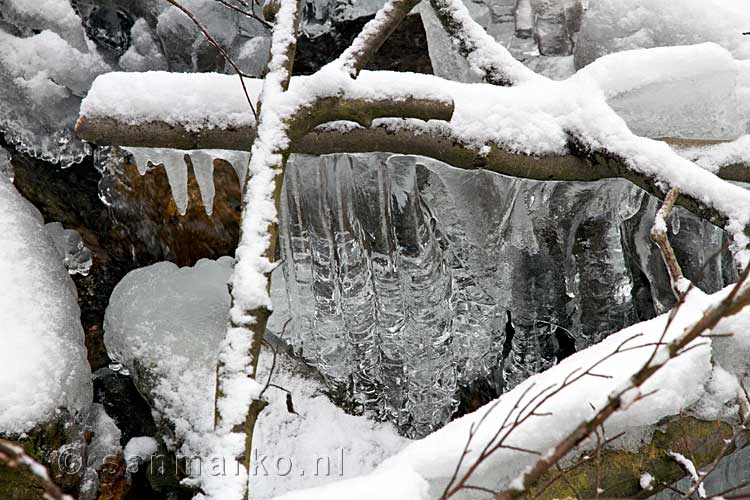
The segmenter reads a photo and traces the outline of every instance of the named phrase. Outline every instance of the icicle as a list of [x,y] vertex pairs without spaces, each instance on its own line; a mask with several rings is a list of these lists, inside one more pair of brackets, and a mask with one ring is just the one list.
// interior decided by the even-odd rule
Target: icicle
[[187,166],[184,159],[185,151],[175,149],[159,148],[149,148],[123,147],[126,151],[130,152],[133,156],[140,174],[144,175],[148,169],[148,163],[155,165],[162,165],[165,170],[170,186],[173,198],[180,214],[185,215],[187,208],[188,201],[187,186]]
[[212,214],[215,195],[214,174],[213,157],[209,152],[198,150],[191,152],[190,157],[192,162],[194,174],[200,190],[201,196],[206,213],[210,216]]
[[250,153],[245,151],[223,150],[206,150],[206,152],[214,156],[214,158],[219,158],[225,160],[233,166],[239,180],[241,187],[244,187],[248,166],[250,159]]

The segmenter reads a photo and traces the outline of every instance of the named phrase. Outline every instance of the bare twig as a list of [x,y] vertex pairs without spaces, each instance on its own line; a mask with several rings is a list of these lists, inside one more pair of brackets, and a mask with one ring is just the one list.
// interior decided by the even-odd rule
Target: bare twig
[[679,190],[673,187],[665,197],[662,207],[656,212],[655,221],[650,233],[651,239],[656,243],[660,250],[669,274],[670,278],[671,287],[674,294],[678,298],[685,293],[685,286],[683,273],[669,240],[668,235],[668,220],[671,214],[674,204],[679,196]]
[[203,34],[212,46],[214,46],[235,71],[239,77],[242,88],[246,98],[247,102],[251,109],[257,122],[258,116],[255,106],[250,96],[245,83],[245,78],[248,77],[237,65],[222,46],[218,43],[203,25],[195,16],[192,12],[183,6],[175,0],[165,0],[187,15]]
[[254,2],[253,4],[252,11],[248,12],[247,10],[242,9],[238,7],[226,0],[215,0],[215,1],[232,10],[241,14],[242,15],[255,20],[262,24],[262,25],[268,29],[272,29],[272,25],[269,22],[257,15],[254,11]]

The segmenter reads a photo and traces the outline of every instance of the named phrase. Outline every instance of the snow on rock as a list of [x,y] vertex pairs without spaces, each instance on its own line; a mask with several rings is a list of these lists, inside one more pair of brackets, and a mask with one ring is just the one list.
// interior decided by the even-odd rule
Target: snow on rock
[[34,28],[38,31],[48,29],[57,33],[70,42],[72,46],[83,52],[88,52],[85,35],[80,19],[68,0],[0,0],[0,8],[4,19],[12,23]]
[[[193,267],[178,268],[173,264],[164,262],[130,272],[115,288],[106,313],[105,340],[110,355],[130,368],[139,389],[151,402],[155,413],[174,429],[174,436],[158,436],[177,447],[179,454],[190,457],[225,460],[229,471],[235,472],[234,455],[245,440],[239,433],[213,434],[214,410],[215,368],[229,310],[229,295],[226,284],[231,268],[231,259],[222,258],[217,261],[201,260]],[[292,392],[294,414],[287,410],[286,392],[270,387],[264,396],[269,402],[257,422],[250,474],[251,498],[264,499],[293,489],[310,487],[368,472],[406,443],[391,426],[346,414],[323,395],[324,385],[312,378],[307,370],[279,354],[272,381]],[[237,491],[243,478],[229,474],[225,477],[210,476],[210,467],[203,467],[208,471],[204,476],[194,478],[211,498],[227,498]],[[258,379],[265,383],[274,356],[268,349],[261,354]],[[293,473],[285,473],[291,463]]]
[[[596,368],[595,372],[612,378],[585,377],[547,400],[537,411],[543,415],[534,417],[514,430],[507,442],[512,446],[544,452],[556,444],[583,420],[590,418],[606,403],[610,393],[619,388],[647,361],[653,351],[652,343],[660,339],[668,320],[666,313],[652,320],[634,325],[610,336],[600,343],[569,357],[550,369],[530,378],[495,401],[459,419],[421,440],[414,442],[384,462],[370,475],[309,490],[296,491],[278,498],[286,500],[356,498],[384,498],[375,494],[384,483],[391,487],[385,497],[391,499],[439,498],[448,479],[452,476],[473,427],[475,436],[459,475],[474,462],[474,457],[493,436],[508,414],[513,418],[518,414],[517,401],[526,402],[548,387],[558,387],[567,376],[576,370],[583,371],[603,359],[608,358]],[[695,347],[669,362],[641,387],[643,393],[660,389],[641,401],[636,401],[607,420],[607,433],[613,435],[625,430],[637,436],[647,436],[648,428],[665,417],[691,410],[698,417],[707,417],[699,409],[707,407],[705,399],[724,397],[732,392],[706,390],[706,386],[716,382],[712,359],[718,364],[724,363],[729,352],[733,352],[734,374],[743,373],[748,369],[748,359],[739,354],[749,337],[750,309],[722,321],[712,332],[716,334],[732,332],[735,336],[696,340]],[[536,460],[535,456],[499,448],[472,477],[471,484],[498,491],[506,487]],[[729,291],[729,287],[709,297],[694,288],[663,338],[667,342],[675,338],[698,319],[706,308],[724,298]],[[609,356],[627,339],[626,347],[644,346]],[[635,440],[627,438],[612,444],[627,447]],[[732,419],[737,407],[727,410],[723,416]],[[714,401],[717,406],[726,401]],[[423,488],[429,483],[429,492]]]
[[577,38],[575,50],[576,67],[583,67],[603,55],[630,49],[677,45],[687,45],[704,42],[715,42],[726,48],[738,59],[750,59],[750,38],[742,35],[750,25],[750,11],[745,0],[715,0],[708,2],[701,0],[597,0],[591,2],[583,20],[582,26]]
[[738,66],[728,51],[712,42],[699,45],[632,50],[601,57],[578,72],[573,78],[577,80],[592,78],[608,97],[608,103],[626,122],[634,134],[650,137],[669,137],[734,140],[744,133],[747,117],[739,113],[737,88]]
[[144,18],[140,18],[133,25],[131,29],[131,45],[119,60],[119,64],[122,69],[126,71],[155,71],[168,69],[168,63],[160,48],[155,35]]
[[0,433],[13,435],[29,431],[35,424],[55,418],[59,408],[65,408],[73,414],[88,412],[92,399],[92,388],[75,288],[50,237],[44,227],[41,216],[36,209],[21,196],[4,176],[0,176],[0,291],[0,413]]
[[215,261],[201,259],[195,266],[179,268],[174,263],[164,262],[131,271],[115,287],[105,314],[104,339],[110,358],[128,367],[140,391],[147,395],[156,414],[175,425],[175,435],[184,439],[187,433],[210,431],[213,425],[213,409],[207,407],[203,399],[212,392],[215,382],[216,347],[223,338],[226,326],[226,312],[229,306],[226,282],[231,272],[232,258],[225,257]]

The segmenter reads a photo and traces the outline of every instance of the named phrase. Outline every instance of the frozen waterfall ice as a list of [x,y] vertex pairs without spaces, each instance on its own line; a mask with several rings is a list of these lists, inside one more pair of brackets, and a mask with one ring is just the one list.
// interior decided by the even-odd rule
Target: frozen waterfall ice
[[[282,260],[292,321],[284,331],[283,338],[351,404],[351,410],[391,420],[408,436],[421,436],[447,422],[458,408],[460,393],[484,382],[494,395],[553,365],[566,356],[672,304],[660,256],[647,236],[658,203],[624,180],[588,183],[544,182],[510,178],[484,171],[463,171],[427,158],[382,154],[343,154],[317,157],[294,155],[287,168],[281,218]],[[732,279],[734,269],[722,254],[723,232],[679,209],[673,223],[675,250],[685,258],[685,272],[705,289],[713,292]],[[690,231],[678,229],[688,223]]]

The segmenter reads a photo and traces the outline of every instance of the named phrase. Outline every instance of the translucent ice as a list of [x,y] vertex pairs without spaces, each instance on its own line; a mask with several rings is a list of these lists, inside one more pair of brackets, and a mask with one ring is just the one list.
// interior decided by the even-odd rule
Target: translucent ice
[[53,222],[45,225],[45,228],[54,242],[66,268],[71,275],[76,274],[88,275],[90,269],[92,265],[92,257],[90,251],[84,244],[79,233],[75,230],[63,228],[62,224],[58,222]]
[[81,99],[96,76],[110,70],[109,65],[94,51],[81,50],[55,32],[46,30],[24,38],[18,37],[0,28],[0,46],[4,47],[0,54],[0,102],[3,110],[0,116],[0,129],[4,134],[6,141],[20,151],[45,160],[67,166],[82,159],[90,151],[90,147],[76,138],[73,129]]

